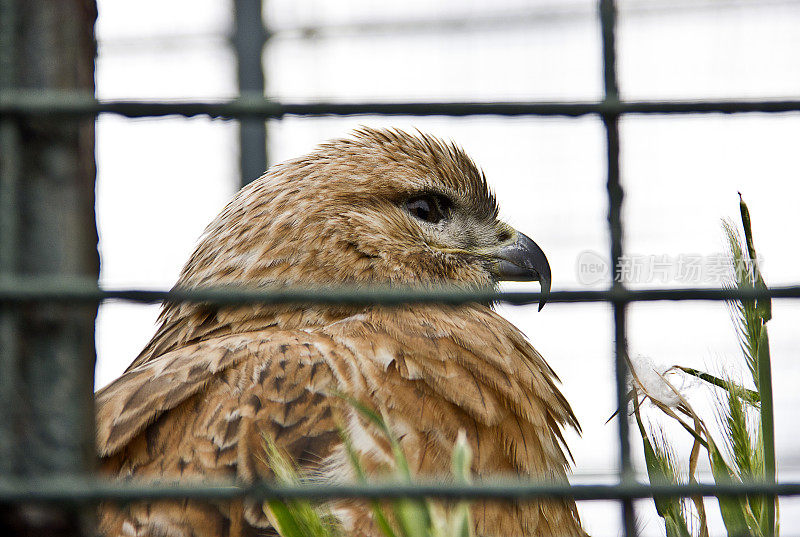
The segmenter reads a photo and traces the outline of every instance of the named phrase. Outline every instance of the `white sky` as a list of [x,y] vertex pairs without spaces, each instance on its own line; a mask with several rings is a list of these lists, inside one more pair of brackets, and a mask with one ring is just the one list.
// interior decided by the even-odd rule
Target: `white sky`
[[[402,2],[270,0],[266,19],[276,34],[265,51],[268,96],[287,101],[340,100],[590,100],[602,96],[600,37],[592,1],[407,1]],[[742,191],[751,209],[755,234],[769,284],[798,282],[798,252],[790,233],[800,228],[797,201],[800,197],[800,114],[784,115],[633,117],[622,120],[622,164],[625,198],[626,249],[630,254],[667,256],[672,262],[687,256],[711,256],[725,250],[719,218],[739,219],[737,191]],[[581,288],[576,262],[583,251],[607,255],[604,143],[603,127],[597,118],[294,118],[269,122],[269,151],[271,163],[298,156],[326,139],[342,136],[357,125],[414,127],[459,142],[485,171],[497,192],[503,217],[541,244],[553,266],[554,289]],[[170,288],[202,229],[238,188],[236,124],[202,119],[128,119],[104,116],[98,121],[98,219],[101,240],[102,284],[108,287]],[[619,69],[622,95],[632,99],[796,97],[800,91],[800,1],[675,1],[640,0],[620,2]],[[100,98],[187,100],[228,98],[236,94],[234,62],[226,39],[232,25],[229,2],[198,0],[119,2],[99,0],[97,85]],[[585,432],[569,439],[576,461],[576,482],[607,477],[615,466],[616,424],[604,425],[614,408],[611,317],[605,305],[550,305],[537,314],[534,308],[501,308],[523,330],[559,374]],[[629,315],[631,352],[652,356],[657,362],[738,371],[738,344],[723,303],[634,304]],[[799,438],[795,432],[799,370],[798,303],[776,302],[771,331],[779,470],[784,479],[800,477]],[[158,307],[113,303],[102,306],[98,326],[98,387],[118,376],[152,335]],[[616,535],[618,511],[613,504],[597,502],[579,506],[591,535]],[[800,503],[786,500],[781,509],[784,531],[800,522]],[[645,534],[659,535],[660,522],[646,501],[640,515]],[[363,33],[353,24],[404,21],[395,34],[383,29]],[[644,281],[649,286],[714,285],[712,281]],[[429,20],[451,20],[446,30],[432,31]],[[314,36],[295,29],[323,25]],[[702,389],[689,392],[704,407]]]

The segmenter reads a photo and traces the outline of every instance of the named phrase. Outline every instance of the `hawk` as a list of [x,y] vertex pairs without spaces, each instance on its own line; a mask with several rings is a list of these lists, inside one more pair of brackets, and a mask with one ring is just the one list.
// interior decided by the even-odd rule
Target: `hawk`
[[[96,394],[98,448],[104,473],[117,478],[232,479],[247,483],[272,477],[263,451],[266,434],[299,465],[325,482],[343,482],[353,477],[338,427],[345,428],[366,470],[377,475],[393,460],[388,442],[336,393],[342,393],[380,411],[397,436],[414,471],[421,476],[446,476],[458,431],[465,430],[474,454],[472,469],[476,476],[521,476],[565,484],[568,465],[562,429],[579,427],[574,414],[556,385],[558,377],[520,331],[485,304],[380,306],[282,305],[215,306],[195,303],[165,304],[155,336],[122,376]],[[531,239],[498,219],[498,206],[484,176],[462,149],[428,135],[365,128],[346,138],[323,144],[309,155],[274,166],[265,175],[242,189],[204,232],[176,284],[182,288],[231,284],[264,287],[350,285],[458,286],[469,289],[492,286],[503,280],[539,281],[544,293],[550,289],[550,268],[544,253]],[[189,537],[277,535],[258,501],[150,501],[100,508],[100,528],[104,535]],[[540,535],[585,535],[572,499],[510,502],[480,501],[472,507],[477,536]],[[348,535],[378,536],[367,502],[341,501],[332,506]]]

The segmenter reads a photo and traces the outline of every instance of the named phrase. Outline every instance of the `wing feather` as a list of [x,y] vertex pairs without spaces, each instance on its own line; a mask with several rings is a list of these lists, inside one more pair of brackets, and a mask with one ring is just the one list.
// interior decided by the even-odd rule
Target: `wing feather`
[[111,456],[163,413],[177,406],[201,390],[214,376],[258,351],[265,340],[254,338],[249,334],[239,334],[234,336],[205,341],[167,353],[148,363],[131,370],[98,392],[95,397],[97,412],[97,446],[101,456]]
[[[328,394],[339,386],[331,368],[342,369],[341,359],[348,355],[329,338],[300,331],[269,330],[216,338],[177,349],[133,369],[97,394],[98,420],[98,448],[105,472],[119,477],[158,478],[202,477],[210,479],[237,479],[247,483],[272,476],[264,455],[264,436],[269,435],[294,461],[314,469],[339,442],[336,414],[339,399]],[[104,505],[101,510],[102,534],[111,535],[216,535],[215,528],[235,526],[267,528],[269,524],[258,502],[215,504],[191,501],[138,503],[123,507]]]

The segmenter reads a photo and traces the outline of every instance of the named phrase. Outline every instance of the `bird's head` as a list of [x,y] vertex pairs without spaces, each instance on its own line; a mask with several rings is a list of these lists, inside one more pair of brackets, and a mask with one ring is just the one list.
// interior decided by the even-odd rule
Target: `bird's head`
[[267,285],[373,284],[491,286],[502,280],[539,281],[544,294],[550,289],[550,266],[541,248],[529,238],[498,219],[497,203],[482,174],[462,149],[427,135],[414,136],[398,130],[360,129],[350,138],[326,143],[307,156],[273,167],[267,174],[242,190],[206,231],[178,284],[191,286],[227,283]]

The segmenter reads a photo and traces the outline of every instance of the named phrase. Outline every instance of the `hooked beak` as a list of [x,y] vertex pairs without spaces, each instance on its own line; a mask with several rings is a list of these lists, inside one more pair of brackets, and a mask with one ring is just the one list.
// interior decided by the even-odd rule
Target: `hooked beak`
[[490,254],[494,261],[491,271],[497,281],[539,281],[540,283],[542,297],[539,304],[539,312],[544,305],[551,286],[551,271],[549,263],[543,251],[532,239],[520,232],[516,232],[513,242],[503,245]]

